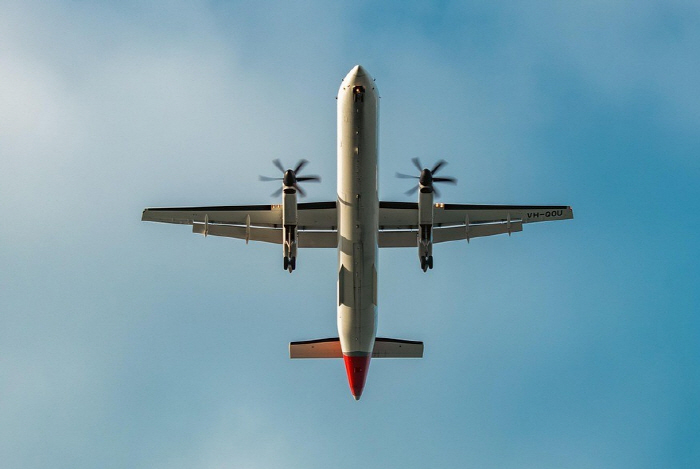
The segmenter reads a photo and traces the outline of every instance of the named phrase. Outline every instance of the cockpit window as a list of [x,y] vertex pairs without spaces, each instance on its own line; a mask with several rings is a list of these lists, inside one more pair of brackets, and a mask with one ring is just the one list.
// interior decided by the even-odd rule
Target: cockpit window
[[364,98],[365,88],[362,86],[358,85],[358,86],[353,87],[353,96],[354,102],[363,102]]

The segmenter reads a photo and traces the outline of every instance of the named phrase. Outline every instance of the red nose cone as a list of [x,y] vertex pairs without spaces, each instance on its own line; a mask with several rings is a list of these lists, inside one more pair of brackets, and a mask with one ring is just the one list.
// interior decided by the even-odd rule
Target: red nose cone
[[350,356],[344,355],[344,359],[350,388],[355,400],[359,400],[364,388],[365,383],[370,361],[370,355],[362,356]]

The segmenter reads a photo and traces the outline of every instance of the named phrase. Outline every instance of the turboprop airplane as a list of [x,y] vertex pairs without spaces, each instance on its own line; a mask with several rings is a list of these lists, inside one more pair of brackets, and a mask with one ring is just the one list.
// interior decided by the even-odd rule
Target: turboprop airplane
[[143,211],[142,220],[192,225],[194,233],[281,244],[283,249],[283,267],[291,273],[296,269],[298,248],[335,248],[338,256],[337,305],[338,337],[290,343],[290,358],[343,358],[352,395],[358,401],[364,388],[371,358],[423,358],[423,342],[377,337],[377,248],[417,247],[421,270],[433,269],[433,244],[522,231],[525,223],[570,219],[574,217],[570,206],[479,205],[435,203],[436,183],[457,183],[455,178],[435,176],[446,163],[441,160],[431,168],[424,167],[417,158],[412,159],[419,175],[396,174],[402,178],[415,178],[418,184],[407,193],[418,192],[418,202],[391,202],[378,200],[378,92],[374,81],[365,69],[358,65],[353,68],[342,81],[337,98],[337,199],[329,202],[297,203],[297,197],[305,194],[299,183],[319,181],[320,177],[299,175],[308,161],[302,160],[293,168],[286,170],[277,159],[273,163],[283,174],[280,179],[261,176],[261,180],[280,180],[282,184],[276,195],[282,195],[282,204],[169,208],[148,208]]

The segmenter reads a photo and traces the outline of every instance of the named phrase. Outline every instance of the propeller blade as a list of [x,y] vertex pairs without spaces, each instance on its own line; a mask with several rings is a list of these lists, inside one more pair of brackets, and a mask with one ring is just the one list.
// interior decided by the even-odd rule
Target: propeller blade
[[405,195],[411,195],[415,193],[419,188],[418,184],[411,189],[405,192]]
[[296,178],[297,182],[321,182],[321,180],[320,176],[314,175],[310,176],[306,176],[298,177]]
[[[413,164],[420,172],[421,176],[414,176],[397,172],[395,177],[403,179],[418,179],[420,182],[418,186],[414,187],[404,194],[409,195],[414,194],[421,186],[421,184],[431,187],[436,197],[440,197],[440,192],[435,188],[434,183],[442,183],[455,184],[457,183],[457,179],[453,177],[435,177],[434,174],[441,170],[447,163],[444,159],[440,159],[433,165],[432,170],[423,167],[421,161],[417,156],[411,159]],[[425,175],[425,179],[420,179]]]
[[411,161],[412,161],[414,165],[418,170],[419,172],[423,170],[423,168],[421,164],[419,159],[417,157],[413,157]]
[[434,174],[440,170],[443,166],[447,164],[448,163],[444,160],[441,160],[436,163],[431,172]]
[[[302,170],[308,163],[308,160],[304,159],[299,160],[294,168],[286,171],[279,158],[271,161],[274,166],[282,172],[286,176],[279,178],[271,177],[260,175],[259,178],[262,181],[283,181],[282,187],[270,195],[273,197],[277,197],[281,195],[286,184],[293,183],[293,186],[300,196],[303,197],[307,194],[300,186],[298,183],[303,182],[321,182],[321,177],[317,175],[311,175],[299,177],[295,175]],[[289,171],[290,177],[286,178]]]
[[301,159],[297,164],[294,170],[295,175],[296,174],[299,173],[302,169],[308,162],[309,161],[305,159]]
[[271,162],[283,173],[285,173],[285,170],[279,159],[275,159]]
[[433,180],[433,182],[442,182],[451,184],[455,184],[457,183],[457,179],[453,177],[434,177]]

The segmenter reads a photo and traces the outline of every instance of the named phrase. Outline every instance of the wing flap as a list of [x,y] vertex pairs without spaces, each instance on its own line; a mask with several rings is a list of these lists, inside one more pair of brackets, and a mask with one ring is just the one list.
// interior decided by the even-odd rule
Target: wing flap
[[338,248],[338,235],[336,231],[298,231],[297,235],[298,237],[298,248]]
[[501,223],[494,223],[471,225],[435,228],[433,232],[433,242],[438,243],[482,237],[508,233],[519,232],[523,230],[522,221],[516,221]]
[[274,228],[246,227],[227,225],[208,224],[200,223],[194,223],[192,232],[198,234],[216,236],[234,238],[278,244],[282,244],[283,237],[281,228]]
[[[522,221],[519,220],[510,222],[481,224],[443,227],[437,227],[433,229],[433,243],[441,243],[451,241],[468,239],[495,235],[500,234],[519,232],[523,230]],[[378,247],[383,248],[418,247],[418,230],[398,230],[396,231],[380,231],[378,234]]]
[[414,247],[418,247],[418,233],[415,229],[409,231],[405,230],[403,231],[380,231],[378,234],[378,248]]
[[[193,223],[193,233],[205,235],[225,237],[264,242],[276,244],[282,244],[283,240],[283,233],[281,228],[244,227],[240,226]],[[298,248],[337,248],[337,232],[329,231],[318,232],[302,231],[298,231]]]

